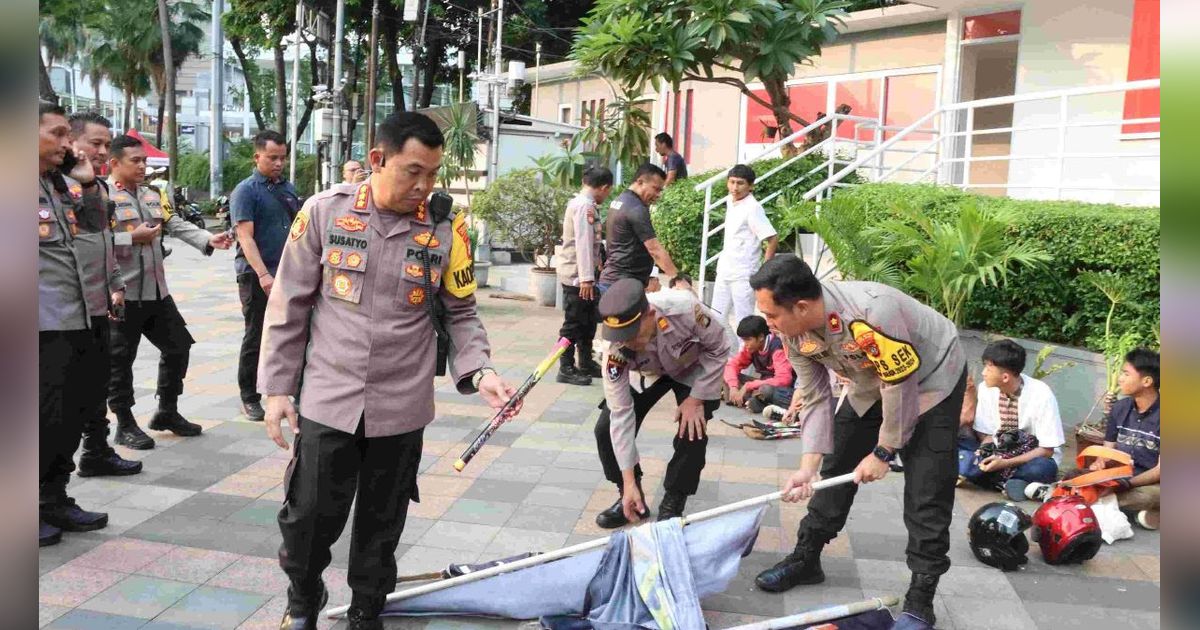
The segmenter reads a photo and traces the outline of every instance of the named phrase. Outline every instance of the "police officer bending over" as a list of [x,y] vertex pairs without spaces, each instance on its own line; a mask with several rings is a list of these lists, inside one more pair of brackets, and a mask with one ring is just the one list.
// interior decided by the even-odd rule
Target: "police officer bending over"
[[[916,299],[885,285],[868,282],[818,282],[808,265],[794,255],[780,255],[765,263],[750,280],[758,306],[772,328],[783,335],[785,348],[797,375],[797,389],[788,412],[803,425],[801,466],[784,485],[784,493],[799,489],[789,500],[810,498],[807,514],[800,524],[795,551],[756,578],[758,587],[776,593],[798,585],[824,582],[819,552],[844,526],[858,486],[847,484],[812,493],[811,482],[854,471],[857,484],[883,479],[896,453],[904,455],[904,521],[908,530],[907,563],[913,574],[903,610],[934,625],[933,598],[940,575],[948,571],[949,530],[957,475],[956,436],[966,380],[965,360],[954,324]],[[846,403],[835,413],[826,367],[851,380]]]
[[[491,369],[489,341],[476,311],[475,285],[465,221],[429,199],[442,157],[443,135],[431,119],[416,113],[394,113],[380,124],[369,157],[372,175],[362,184],[340,184],[309,199],[294,220],[267,306],[258,381],[267,403],[266,432],[282,448],[288,448],[279,425],[285,416],[295,436],[285,483],[285,503],[278,516],[283,541],[279,554],[281,567],[290,579],[289,602],[282,629],[316,629],[316,616],[328,596],[320,575],[331,561],[330,547],[340,537],[357,493],[348,574],[352,595],[348,628],[359,630],[383,628],[378,616],[396,583],[395,552],[410,501],[419,501],[417,482],[424,427],[434,419],[435,323],[431,316],[435,299],[445,311],[439,318],[451,340],[451,372],[461,394],[479,393],[490,406],[499,409],[515,391]],[[300,395],[300,418],[288,396]]]
[[[707,443],[706,423],[719,406],[724,364],[730,351],[726,331],[713,311],[699,303],[692,294],[679,291],[661,291],[647,295],[642,281],[628,277],[613,284],[603,295],[598,306],[603,324],[602,337],[608,343],[603,352],[605,402],[594,432],[606,479],[616,484],[621,498],[596,518],[598,526],[612,529],[649,516],[640,483],[641,475],[635,438],[646,415],[668,390],[673,392],[679,406],[676,421],[680,424],[674,442],[674,454],[667,466],[658,520],[681,516],[688,497],[696,493],[705,460]],[[662,375],[655,383],[639,392],[630,387],[630,371],[640,372],[642,378]]]

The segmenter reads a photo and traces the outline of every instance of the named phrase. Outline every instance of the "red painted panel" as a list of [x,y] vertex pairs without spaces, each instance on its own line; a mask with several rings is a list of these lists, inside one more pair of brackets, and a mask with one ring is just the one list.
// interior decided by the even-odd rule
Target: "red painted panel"
[[[1129,63],[1127,78],[1130,81],[1160,78],[1160,0],[1135,0],[1130,44]],[[1160,89],[1126,92],[1123,119],[1129,119],[1156,117],[1160,116]],[[1124,124],[1121,133],[1151,133],[1160,131],[1160,123]]]
[[[908,126],[934,109],[936,101],[937,75],[933,73],[895,76],[886,78],[886,101],[885,126]],[[923,140],[927,142],[932,140],[931,134],[913,134],[908,137],[914,140]],[[896,132],[885,133],[885,139],[892,137]]]
[[[790,111],[809,122],[816,121],[826,110],[828,84],[821,83],[798,85],[789,87]],[[746,127],[744,142],[748,144],[769,144],[778,140],[778,136],[768,138],[766,128],[775,126],[776,122],[773,113],[767,108],[747,98]],[[769,100],[766,90],[756,90],[755,94],[765,100]]]
[[[879,116],[882,105],[880,101],[880,79],[867,79],[837,83],[835,106],[840,107],[843,103],[852,107],[848,115],[875,118]],[[842,138],[856,138],[862,140],[869,140],[873,139],[874,130],[862,129],[850,122],[844,121],[838,124],[837,137]]]
[[1021,10],[1011,11],[981,15],[964,18],[962,39],[967,40],[1020,34]]

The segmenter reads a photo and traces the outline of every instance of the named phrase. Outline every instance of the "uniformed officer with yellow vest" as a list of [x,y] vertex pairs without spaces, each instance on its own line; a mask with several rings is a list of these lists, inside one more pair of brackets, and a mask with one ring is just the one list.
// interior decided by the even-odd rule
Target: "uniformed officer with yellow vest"
[[76,469],[72,458],[79,444],[85,417],[102,405],[105,391],[103,375],[107,366],[108,320],[113,295],[119,297],[124,288],[113,258],[105,225],[105,203],[89,158],[71,147],[70,126],[63,110],[50,102],[39,103],[39,195],[37,211],[38,263],[40,502],[39,545],[44,546],[60,543],[63,531],[79,532],[96,530],[107,526],[108,514],[83,510],[66,492],[70,474]]
[[122,134],[113,140],[110,152],[110,177],[111,199],[115,206],[113,220],[114,246],[127,289],[125,315],[113,328],[108,402],[118,421],[114,442],[136,449],[152,449],[155,442],[140,429],[132,413],[134,402],[132,365],[135,360],[140,339],[143,335],[161,351],[157,387],[158,409],[148,426],[155,430],[168,430],[180,436],[199,436],[201,427],[184,419],[177,411],[177,401],[182,392],[191,346],[194,342],[167,288],[160,233],[150,244],[135,244],[132,236],[139,226],[157,227],[210,255],[213,248],[228,249],[232,239],[225,233],[212,234],[189,223],[178,216],[165,217],[160,193],[144,185],[146,152],[137,139]]
[[[659,291],[648,295],[640,279],[627,278],[616,281],[600,298],[599,308],[605,345],[602,356],[605,401],[594,431],[605,477],[617,485],[620,496],[612,506],[598,515],[595,522],[602,528],[614,528],[650,516],[639,481],[642,476],[635,439],[647,412],[670,390],[679,406],[676,419],[679,425],[673,444],[674,454],[666,468],[663,497],[658,514],[659,521],[682,515],[688,497],[696,493],[708,445],[706,423],[719,406],[724,366],[730,352],[727,332],[716,313],[696,300],[692,293],[681,291]],[[652,385],[637,391],[631,387],[631,372],[638,372],[637,380],[659,377]]]
[[[756,578],[757,586],[773,593],[825,580],[820,564],[820,550],[843,529],[858,486],[849,483],[812,494],[811,483],[819,479],[854,472],[857,484],[883,479],[896,453],[904,455],[904,521],[908,530],[907,562],[912,576],[903,611],[934,625],[933,598],[940,575],[949,570],[949,533],[957,472],[956,437],[966,380],[965,360],[955,325],[936,311],[890,286],[869,282],[819,282],[805,262],[791,254],[776,256],[749,279],[759,307],[771,327],[783,336],[785,349],[797,375],[797,387],[789,413],[803,428],[803,453],[798,471],[785,483],[784,490],[799,489],[789,500],[810,498],[794,552]],[[850,381],[846,401],[835,414],[827,367]]]
[[[285,416],[295,436],[285,483],[285,504],[277,517],[283,537],[279,562],[290,580],[288,609],[280,627],[290,630],[316,628],[316,615],[328,596],[321,575],[331,561],[330,547],[340,536],[356,499],[347,580],[353,592],[348,627],[357,630],[383,628],[378,616],[396,581],[395,550],[404,526],[409,501],[419,501],[417,482],[424,427],[434,419],[434,384],[438,327],[450,337],[450,371],[461,394],[478,393],[497,410],[516,392],[492,370],[488,338],[476,311],[475,283],[465,220],[450,213],[449,198],[430,197],[442,157],[443,134],[429,117],[412,112],[392,114],[379,125],[369,157],[372,176],[363,184],[339,184],[310,198],[294,219],[267,305],[257,384],[267,403],[265,422],[269,436],[282,448],[288,448],[279,426]],[[298,396],[303,416],[298,416],[290,397]]]

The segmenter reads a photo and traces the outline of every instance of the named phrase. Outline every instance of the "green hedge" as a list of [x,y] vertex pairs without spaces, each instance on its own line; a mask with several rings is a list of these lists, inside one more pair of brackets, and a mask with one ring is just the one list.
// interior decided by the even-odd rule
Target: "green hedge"
[[[683,182],[667,187],[654,209],[652,219],[657,236],[681,271],[694,276],[698,275],[701,238],[703,230],[704,191],[693,191],[694,186],[724,169],[715,169],[693,175]],[[756,198],[762,199],[819,166],[825,157],[813,155],[798,160],[763,181],[756,183],[753,191]],[[781,224],[782,213],[787,203],[778,203],[774,200],[764,207],[768,216],[778,230]],[[782,157],[757,161],[751,164],[759,178],[783,162]],[[806,178],[794,190],[802,192],[808,190],[825,179],[828,170],[822,169]],[[709,241],[709,255],[722,250],[724,233],[720,232]],[[710,216],[710,229],[724,221],[724,205],[714,209]],[[714,200],[727,194],[723,180],[712,187]],[[790,236],[781,232],[781,252],[789,248]],[[711,280],[715,267],[710,265],[708,275]],[[846,181],[857,181],[852,174]],[[786,192],[778,199],[788,196]]]
[[[1130,301],[1117,307],[1113,328],[1116,335],[1133,329],[1149,343],[1159,320],[1160,280],[1160,215],[1158,209],[1064,201],[1035,201],[970,195],[985,208],[1006,207],[1016,211],[1020,218],[1010,229],[1013,236],[1040,243],[1055,259],[1042,269],[1019,269],[1010,279],[1007,286],[978,288],[967,308],[967,326],[999,333],[1100,350],[1109,303],[1104,296],[1078,275],[1084,271],[1111,271],[1132,280],[1136,290]],[[935,220],[952,218],[969,194],[953,188],[930,185],[866,184],[838,192],[842,201],[859,202],[867,209],[865,216],[890,217],[893,202],[902,199],[922,209]]]
[[[249,140],[241,140],[232,144],[229,156],[222,163],[222,186],[226,195],[231,194],[234,187],[254,171],[253,153],[253,143]],[[209,176],[209,152],[181,154],[175,180],[176,186],[186,186],[196,192],[208,192],[210,183]],[[316,179],[317,160],[314,154],[299,154],[297,158],[296,178],[293,183],[302,199],[312,195]],[[285,176],[288,169],[285,165]]]

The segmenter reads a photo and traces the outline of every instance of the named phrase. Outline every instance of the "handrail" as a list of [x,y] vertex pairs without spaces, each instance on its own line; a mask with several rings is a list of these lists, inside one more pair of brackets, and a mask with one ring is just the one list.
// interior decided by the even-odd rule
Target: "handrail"
[[1020,94],[947,104],[941,107],[941,111],[952,111],[1011,104],[1022,102],[1117,92],[1123,92],[1156,88],[1160,88],[1160,79],[1145,79],[1140,80],[1096,86],[1089,86]]
[[820,184],[806,192],[802,198],[807,201],[811,200],[837,182],[870,160],[876,158],[889,147],[895,144],[910,133],[933,118],[940,110],[935,109],[926,114],[892,137],[864,155],[858,158]]

